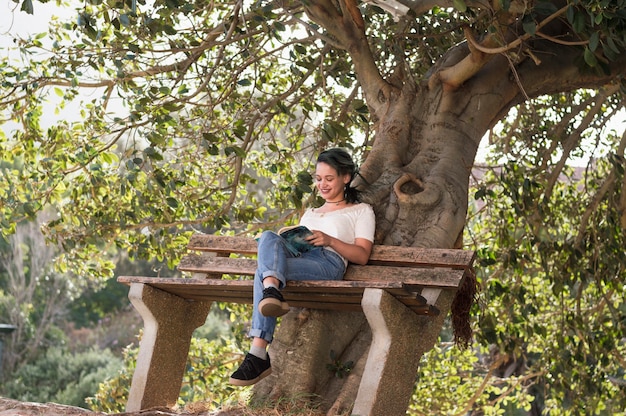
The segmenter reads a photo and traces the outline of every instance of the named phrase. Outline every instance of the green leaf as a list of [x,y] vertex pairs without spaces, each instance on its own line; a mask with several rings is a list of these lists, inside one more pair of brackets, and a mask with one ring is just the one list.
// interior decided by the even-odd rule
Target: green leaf
[[127,27],[130,26],[130,19],[128,15],[129,14],[123,14],[119,16],[119,20],[122,25]]
[[576,10],[575,10],[573,18],[572,26],[575,32],[580,33],[582,33],[585,29],[586,25],[586,21],[585,14]]
[[567,19],[570,24],[573,24],[575,15],[575,10],[574,6],[570,5],[566,11],[566,15]]
[[166,200],[167,205],[174,209],[178,208],[179,204],[179,203],[176,199],[172,197],[167,197]]
[[609,37],[606,39],[608,47],[614,52],[618,55],[621,51],[620,50],[615,43],[612,37]]
[[24,0],[22,3],[21,8],[20,10],[32,15],[34,14],[34,9],[33,5],[32,0]]
[[467,10],[467,5],[466,5],[464,0],[453,0],[453,4],[456,9],[461,12],[466,12]]
[[599,44],[599,32],[595,31],[591,36],[589,40],[589,49],[593,52],[595,52]]
[[533,35],[536,33],[536,24],[534,20],[528,19],[529,20],[524,19],[523,26],[524,31],[528,34]]
[[598,62],[596,57],[594,53],[587,47],[586,46],[584,53],[584,59],[587,64],[591,67],[595,67],[596,66]]
[[236,156],[244,158],[246,155],[245,151],[240,147],[238,146],[229,146],[224,149],[226,156],[230,156],[234,153]]

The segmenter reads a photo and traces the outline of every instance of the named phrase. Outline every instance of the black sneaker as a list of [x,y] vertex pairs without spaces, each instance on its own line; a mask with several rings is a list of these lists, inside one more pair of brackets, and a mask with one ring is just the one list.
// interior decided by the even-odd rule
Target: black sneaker
[[266,360],[260,358],[248,353],[240,366],[231,376],[228,382],[232,385],[239,386],[251,386],[272,373],[269,355]]
[[258,308],[260,313],[265,316],[272,317],[279,317],[286,314],[289,310],[289,305],[284,299],[280,291],[274,287],[270,286],[263,290],[263,298],[259,304]]

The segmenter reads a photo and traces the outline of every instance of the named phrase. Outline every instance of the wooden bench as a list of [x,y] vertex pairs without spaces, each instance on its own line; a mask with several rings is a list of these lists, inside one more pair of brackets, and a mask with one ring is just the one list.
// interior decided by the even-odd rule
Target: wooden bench
[[[408,366],[406,360],[387,359],[400,353],[418,356],[411,349],[417,338],[418,319],[439,314],[435,303],[442,289],[455,291],[471,271],[474,255],[473,251],[449,249],[428,249],[375,245],[367,266],[349,264],[343,281],[289,281],[282,293],[290,306],[345,311],[363,311],[372,329],[373,339],[353,412],[357,415],[404,414],[410,398],[418,362]],[[249,276],[253,276],[256,268],[256,242],[252,238],[206,235],[194,235],[187,247],[192,251],[180,261],[178,270],[192,274],[191,278],[167,278],[124,276],[117,277],[119,282],[130,285],[129,298],[144,320],[144,329],[126,410],[131,412],[158,406],[172,407],[178,400],[192,332],[204,323],[212,302],[252,303],[253,280]]]

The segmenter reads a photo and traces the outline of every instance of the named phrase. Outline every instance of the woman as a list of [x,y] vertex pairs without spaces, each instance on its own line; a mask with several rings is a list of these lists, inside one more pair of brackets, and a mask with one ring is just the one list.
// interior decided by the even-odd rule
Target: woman
[[325,202],[321,207],[307,210],[299,222],[313,232],[306,240],[316,248],[294,255],[288,248],[284,239],[274,232],[267,231],[262,234],[258,243],[258,263],[254,281],[254,286],[252,327],[249,334],[253,339],[250,351],[241,365],[231,376],[229,382],[238,386],[252,385],[271,374],[270,358],[266,350],[272,340],[277,318],[288,312],[289,308],[280,291],[285,285],[287,280],[342,280],[348,263],[367,264],[374,240],[375,222],[373,210],[368,204],[358,202],[358,191],[349,185],[356,175],[356,167],[350,155],[344,149],[334,148],[322,152],[317,158],[315,176],[316,188]]

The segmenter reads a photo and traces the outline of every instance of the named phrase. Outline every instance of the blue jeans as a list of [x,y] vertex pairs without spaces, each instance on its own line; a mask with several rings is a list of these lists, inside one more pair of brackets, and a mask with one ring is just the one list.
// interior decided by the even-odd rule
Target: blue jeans
[[284,239],[274,232],[265,231],[258,240],[258,251],[257,268],[254,279],[253,298],[253,309],[252,324],[249,336],[262,338],[269,342],[273,341],[273,336],[276,325],[277,318],[263,316],[258,309],[258,305],[263,296],[263,280],[270,276],[277,278],[280,282],[280,289],[284,288],[287,280],[341,280],[345,272],[345,264],[342,258],[336,252],[319,247],[295,257],[286,247]]

